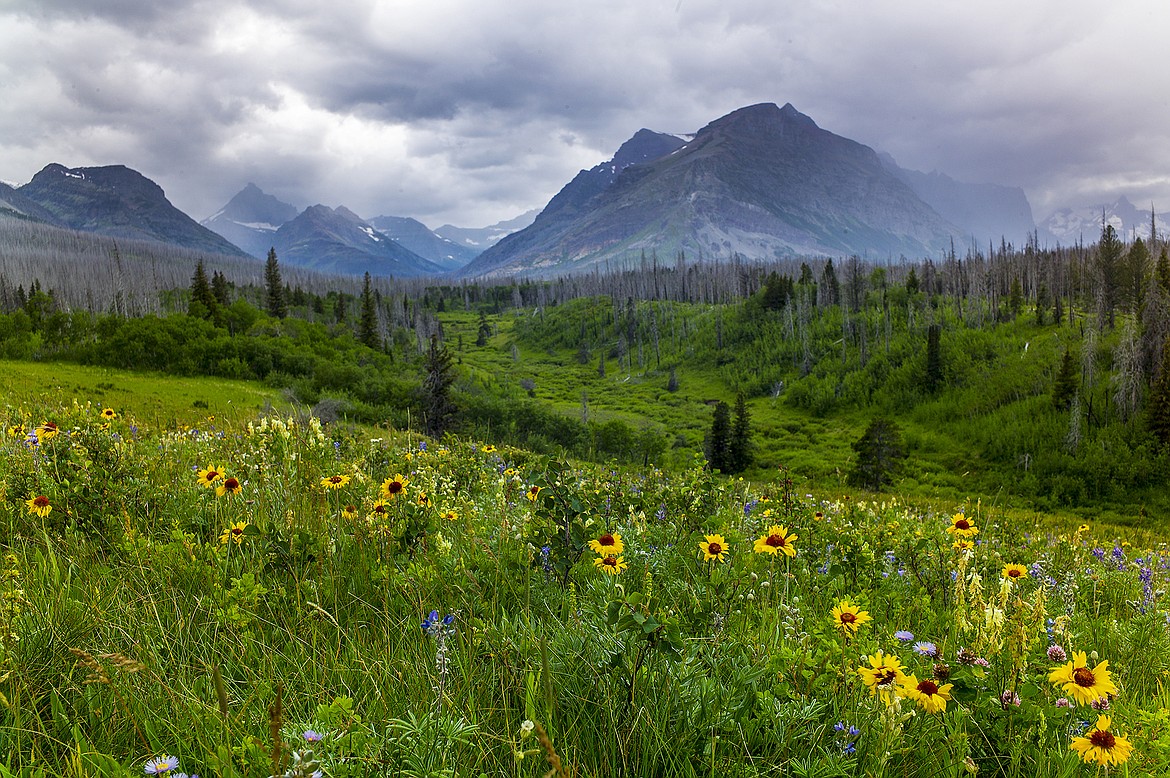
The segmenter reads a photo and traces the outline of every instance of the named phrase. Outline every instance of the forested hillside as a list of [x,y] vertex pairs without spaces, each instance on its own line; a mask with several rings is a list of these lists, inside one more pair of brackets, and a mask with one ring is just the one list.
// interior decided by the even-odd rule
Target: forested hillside
[[[1107,227],[1097,247],[1000,249],[931,261],[872,265],[858,259],[761,264],[647,257],[637,270],[492,286],[285,275],[273,255],[268,270],[218,266],[219,257],[169,257],[169,272],[190,261],[181,282],[162,290],[142,273],[64,272],[63,250],[46,266],[48,284],[39,280],[28,249],[7,252],[0,270],[0,357],[51,360],[261,381],[327,416],[425,431],[488,435],[550,453],[673,467],[688,466],[696,455],[712,459],[713,427],[721,405],[737,405],[742,462],[721,468],[764,478],[781,466],[813,488],[851,486],[862,432],[876,419],[892,420],[901,456],[877,483],[902,492],[951,498],[981,495],[1043,509],[1108,507],[1121,517],[1170,516],[1165,490],[1170,434],[1170,389],[1165,346],[1170,326],[1170,265],[1161,246],[1156,262],[1142,240],[1126,246]],[[111,246],[103,261],[126,262]]]

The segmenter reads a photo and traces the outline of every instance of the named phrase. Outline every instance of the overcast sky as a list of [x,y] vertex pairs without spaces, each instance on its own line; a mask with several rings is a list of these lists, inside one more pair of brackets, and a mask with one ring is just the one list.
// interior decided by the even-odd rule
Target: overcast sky
[[982,0],[962,3],[945,0],[398,0],[0,0],[0,180],[21,185],[51,161],[71,167],[125,163],[160,184],[174,204],[198,220],[211,215],[248,182],[299,207],[344,204],[362,216],[411,215],[429,225],[483,226],[544,205],[579,170],[602,162],[640,128],[686,134],[745,104],[790,102],[824,128],[893,155],[904,168],[942,171],[960,180],[1022,186],[1038,221],[1060,206],[1105,203],[1124,193],[1139,206],[1170,210],[1170,4],[1162,0]]

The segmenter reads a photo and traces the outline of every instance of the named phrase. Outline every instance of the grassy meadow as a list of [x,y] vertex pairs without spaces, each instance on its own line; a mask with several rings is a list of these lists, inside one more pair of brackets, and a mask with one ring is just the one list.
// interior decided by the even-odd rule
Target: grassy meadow
[[[304,414],[255,410],[276,398],[229,382],[147,380],[142,391],[125,375],[41,366],[41,374],[8,365],[0,464],[0,776],[695,776],[1012,776],[1163,775],[1170,771],[1170,641],[1165,595],[1170,552],[1160,534],[1099,521],[1034,521],[979,500],[913,502],[804,488],[721,478],[695,465],[671,470],[566,463],[491,440],[442,439],[320,423]],[[695,435],[694,406],[707,392],[697,383],[681,391],[671,433]],[[809,454],[832,462],[851,435],[826,427]],[[499,374],[536,357],[500,348]],[[620,414],[627,395],[601,401],[593,412]],[[562,396],[584,379],[565,369]],[[629,392],[663,390],[630,379]]]

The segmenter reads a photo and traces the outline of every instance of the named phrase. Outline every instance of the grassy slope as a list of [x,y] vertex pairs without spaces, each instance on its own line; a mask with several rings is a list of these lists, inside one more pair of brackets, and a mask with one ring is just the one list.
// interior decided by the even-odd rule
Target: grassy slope
[[[825,414],[813,413],[781,398],[749,398],[757,466],[744,475],[754,480],[771,478],[780,466],[794,474],[802,491],[829,493],[842,491],[853,457],[852,445],[875,415],[888,414],[901,426],[910,460],[894,491],[920,499],[948,502],[981,499],[1005,506],[1053,510],[1051,499],[1023,500],[1011,494],[1016,482],[1029,482],[1031,461],[1046,451],[1059,450],[1068,428],[1068,415],[1051,409],[1051,388],[1064,348],[1080,353],[1080,328],[1036,325],[1026,317],[988,330],[957,327],[944,330],[943,347],[947,385],[933,398],[884,388],[888,385],[915,387],[921,367],[914,340],[895,334],[888,360],[879,359],[884,345],[871,342],[873,357],[868,368],[849,368],[842,382],[845,393],[873,393],[872,406],[836,402]],[[535,397],[570,416],[580,419],[582,391],[588,395],[590,419],[621,418],[636,427],[653,424],[683,445],[668,454],[675,465],[689,461],[701,447],[715,400],[734,401],[734,386],[772,368],[765,356],[744,348],[723,366],[704,357],[703,344],[712,340],[712,314],[695,311],[688,337],[673,350],[664,342],[661,368],[647,352],[645,368],[628,373],[610,358],[604,379],[598,375],[598,352],[579,365],[575,348],[540,348],[516,333],[517,316],[510,313],[491,318],[497,332],[485,349],[474,346],[477,317],[462,312],[443,315],[449,345],[464,341],[459,357],[478,383],[521,397],[520,380],[535,380]],[[1147,516],[1170,516],[1170,501],[1156,490],[1142,489],[1126,495],[1127,502],[1090,499],[1091,508],[1070,510],[1076,516],[1133,524],[1143,510]],[[793,368],[782,371],[790,394],[796,386],[831,393],[838,377],[819,363],[805,379]],[[1120,441],[1086,437],[1086,443],[1101,459],[1120,456]],[[670,364],[676,364],[679,390],[673,394],[666,389]],[[1101,412],[1108,379],[1098,378],[1097,414]],[[1109,338],[1098,348],[1100,365],[1110,364]],[[549,309],[549,318],[575,314]]]
[[17,407],[42,401],[46,396],[63,403],[73,398],[81,403],[89,402],[121,412],[125,408],[131,408],[138,419],[156,426],[174,423],[194,424],[212,416],[230,420],[254,417],[257,411],[268,406],[281,406],[284,402],[279,391],[254,383],[211,378],[183,378],[61,363],[43,363],[0,361],[0,395],[9,407]]

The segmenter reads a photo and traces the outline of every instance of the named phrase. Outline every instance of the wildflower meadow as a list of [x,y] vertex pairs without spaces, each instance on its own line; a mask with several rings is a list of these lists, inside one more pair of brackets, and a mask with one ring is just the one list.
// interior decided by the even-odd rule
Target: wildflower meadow
[[781,471],[769,482],[730,481],[696,465],[680,472],[566,463],[493,442],[430,438],[322,423],[306,415],[271,414],[181,427],[140,425],[131,409],[48,403],[6,409],[0,469],[0,776],[856,776],[1014,776],[1163,775],[1170,772],[1170,633],[1165,596],[1170,551],[1157,534],[1110,525],[1014,516],[976,500],[948,506],[908,504],[890,496],[805,494]]

